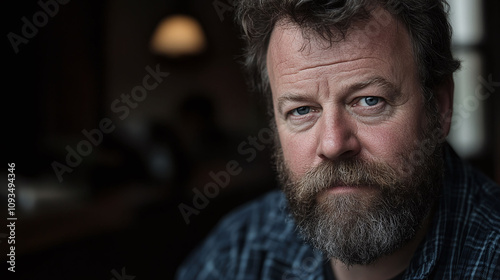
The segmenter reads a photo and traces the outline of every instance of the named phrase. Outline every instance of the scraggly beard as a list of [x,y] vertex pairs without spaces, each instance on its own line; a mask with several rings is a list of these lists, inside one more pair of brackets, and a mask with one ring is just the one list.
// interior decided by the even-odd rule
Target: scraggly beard
[[[285,162],[281,148],[278,144],[274,156],[279,177],[289,204],[289,209],[303,238],[314,247],[322,251],[326,257],[337,259],[347,265],[359,264],[363,265],[370,264],[382,256],[390,254],[414,238],[433,205],[440,187],[442,170],[442,160],[441,147],[429,132],[437,127],[435,122],[430,123],[421,138],[433,143],[432,151],[427,153],[414,153],[422,150],[420,145],[399,155],[400,166],[396,169],[385,163],[364,161],[357,158],[323,162],[300,178],[295,178]],[[375,191],[367,193],[362,191],[337,194],[326,192],[334,186],[366,186]],[[415,160],[415,154],[422,156],[419,160]]]

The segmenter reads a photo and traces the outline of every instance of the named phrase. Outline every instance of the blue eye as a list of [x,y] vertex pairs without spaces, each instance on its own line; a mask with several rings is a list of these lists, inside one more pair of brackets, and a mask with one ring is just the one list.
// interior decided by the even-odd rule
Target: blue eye
[[360,100],[361,104],[361,106],[373,106],[379,103],[380,99],[381,98],[377,97],[369,96],[370,97],[365,97]]
[[304,115],[310,113],[311,109],[311,108],[307,106],[304,106],[297,108],[291,111],[291,114],[294,115]]

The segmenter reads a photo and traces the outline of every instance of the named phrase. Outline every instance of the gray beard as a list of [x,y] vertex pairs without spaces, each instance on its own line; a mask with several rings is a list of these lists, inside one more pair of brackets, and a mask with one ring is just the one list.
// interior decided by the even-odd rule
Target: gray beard
[[[308,172],[301,178],[295,178],[286,165],[280,145],[276,146],[274,158],[279,178],[288,201],[288,207],[304,240],[324,253],[326,257],[337,259],[349,266],[357,264],[362,265],[371,264],[381,257],[392,253],[406,244],[415,237],[429,213],[440,190],[443,167],[441,147],[428,130],[423,132],[423,137],[433,143],[432,152],[419,154],[424,156],[417,161],[411,158],[412,151],[418,151],[419,145],[414,150],[406,151],[400,155],[401,167],[397,170],[386,164],[363,161],[359,159],[349,159],[332,162],[324,162],[314,169]],[[357,193],[336,195],[325,193],[329,188],[338,185],[354,186],[359,185],[375,186],[378,190],[375,195]]]

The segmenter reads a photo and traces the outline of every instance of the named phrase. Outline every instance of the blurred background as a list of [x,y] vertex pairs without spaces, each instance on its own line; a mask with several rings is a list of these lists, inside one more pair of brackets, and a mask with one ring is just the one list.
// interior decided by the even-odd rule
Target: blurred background
[[[163,0],[131,1],[26,0],[5,2],[4,15],[4,103],[5,109],[3,138],[8,140],[3,152],[6,163],[16,163],[16,270],[21,279],[117,279],[126,275],[144,279],[171,279],[177,267],[225,213],[277,186],[270,162],[269,133],[264,105],[259,97],[247,91],[239,63],[242,48],[229,0],[169,1]],[[464,63],[456,78],[455,114],[449,141],[457,152],[500,184],[500,76],[499,1],[483,1],[453,0],[451,20],[455,29],[453,40],[454,52]],[[7,269],[6,259],[8,230],[0,227],[0,249],[3,269]],[[3,202],[1,218],[6,221],[7,182],[0,192]],[[0,172],[7,178],[7,165]],[[213,188],[213,182],[226,187]]]

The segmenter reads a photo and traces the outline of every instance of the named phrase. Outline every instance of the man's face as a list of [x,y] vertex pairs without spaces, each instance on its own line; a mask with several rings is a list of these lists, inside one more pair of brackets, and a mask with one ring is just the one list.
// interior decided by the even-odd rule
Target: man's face
[[358,38],[366,35],[365,24],[355,24],[347,34],[346,39],[331,45],[315,36],[305,40],[299,27],[282,22],[275,27],[270,40],[267,61],[267,67],[271,86],[276,125],[280,142],[276,152],[279,174],[293,214],[303,235],[327,254],[348,264],[369,264],[382,255],[391,253],[413,237],[428,213],[435,196],[441,170],[439,149],[417,162],[412,162],[410,154],[424,141],[437,142],[429,132],[440,124],[433,118],[427,117],[409,36],[403,25],[393,19],[377,33],[369,33],[369,44],[360,44]]

